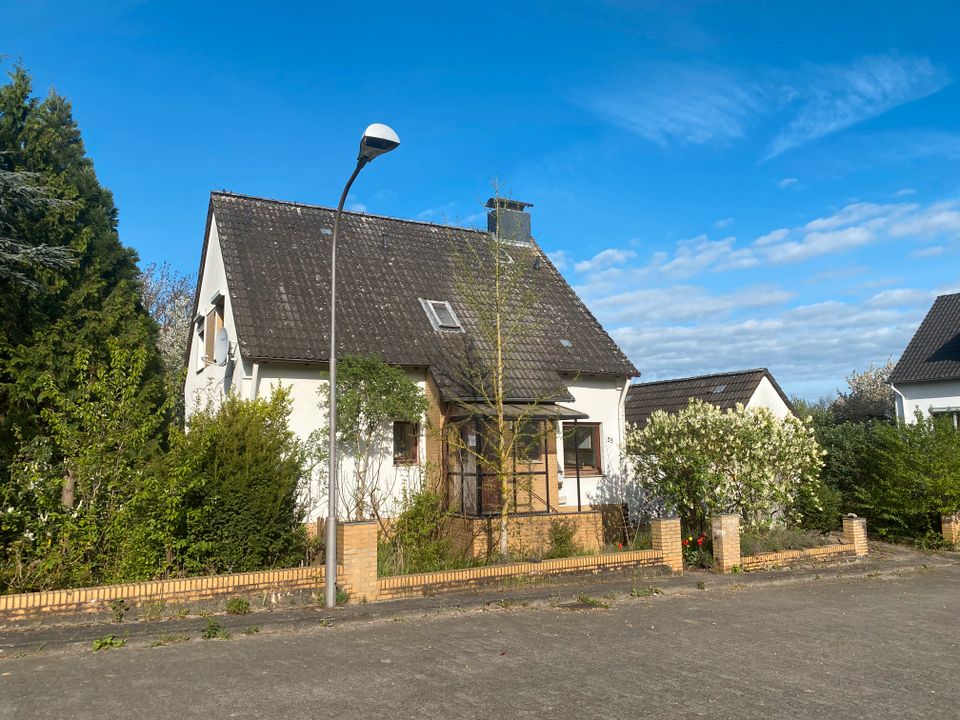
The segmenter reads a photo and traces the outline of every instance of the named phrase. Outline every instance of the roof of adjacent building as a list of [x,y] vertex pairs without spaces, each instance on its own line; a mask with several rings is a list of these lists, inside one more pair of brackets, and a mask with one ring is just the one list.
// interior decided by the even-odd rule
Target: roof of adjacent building
[[670,413],[677,412],[687,406],[692,398],[716,405],[722,410],[732,409],[738,404],[747,405],[764,377],[768,379],[788,407],[792,409],[790,402],[767,368],[753,369],[636,384],[629,386],[625,404],[626,421],[644,427],[654,411],[661,410]]
[[[464,258],[482,258],[488,235],[485,231],[371,215],[344,212],[338,229],[337,356],[378,354],[389,363],[409,367],[429,367],[445,399],[479,397],[464,377],[475,370],[484,345],[473,308],[464,299],[456,278]],[[336,210],[222,192],[211,193],[210,212],[219,238],[241,354],[248,359],[327,362],[329,354],[329,313],[331,233]],[[509,248],[512,261],[529,263],[530,271],[523,280],[536,302],[509,358],[507,383],[510,400],[570,400],[562,374],[636,376],[637,370],[570,287],[550,261],[535,245]],[[448,301],[464,327],[463,333],[435,331],[421,304],[421,300]]]
[[960,293],[938,296],[890,375],[890,381],[894,383],[903,383],[955,379],[960,378]]

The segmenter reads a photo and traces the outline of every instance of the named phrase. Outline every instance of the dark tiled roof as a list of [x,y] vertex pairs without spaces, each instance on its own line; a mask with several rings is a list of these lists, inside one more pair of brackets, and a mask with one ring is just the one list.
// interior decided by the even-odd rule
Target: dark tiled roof
[[764,377],[768,379],[787,405],[791,407],[788,399],[766,368],[755,369],[636,384],[629,387],[625,403],[626,422],[644,427],[653,411],[661,410],[671,413],[681,410],[694,398],[716,405],[722,410],[733,409],[738,403],[746,405]]
[[922,322],[891,374],[890,381],[894,383],[902,383],[960,378],[960,293],[938,297]]
[[[446,398],[477,396],[461,380],[483,354],[475,316],[457,292],[456,269],[466,245],[486,247],[484,231],[353,213],[343,213],[338,240],[338,354],[378,354],[392,364],[430,368]],[[211,193],[211,207],[220,241],[241,351],[246,358],[319,362],[328,360],[330,245],[335,210],[225,193]],[[545,255],[535,248],[510,248],[513,261],[530,263],[529,283],[537,299],[530,323],[509,359],[508,391],[512,399],[570,399],[561,378],[562,372],[637,376],[636,369],[591,314]],[[419,299],[448,300],[467,332],[443,333],[433,330]]]

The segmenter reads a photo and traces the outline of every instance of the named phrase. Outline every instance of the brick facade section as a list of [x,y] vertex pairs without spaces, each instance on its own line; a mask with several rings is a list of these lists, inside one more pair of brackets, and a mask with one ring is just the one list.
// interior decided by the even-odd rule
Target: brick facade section
[[946,546],[956,548],[960,547],[960,513],[956,513],[949,515],[943,515],[941,519],[941,524],[943,539]]
[[834,544],[818,547],[808,548],[800,550],[789,550],[777,552],[760,553],[755,555],[743,556],[741,560],[741,568],[745,570],[754,570],[766,568],[778,567],[797,560],[824,560],[848,556],[855,556],[855,549],[853,545],[845,544]]
[[681,527],[679,518],[660,518],[652,520],[651,527],[653,549],[663,557],[663,562],[675,572],[682,573],[683,569],[683,563],[681,539]]
[[338,523],[336,527],[337,533],[337,564],[343,567],[341,585],[349,594],[352,601],[373,601],[377,599],[378,593],[377,547],[378,543],[378,524],[374,521]]
[[[579,513],[556,513],[532,515],[511,515],[508,522],[508,545],[513,553],[521,556],[525,554],[542,555],[549,547],[549,532],[551,524],[555,522],[574,523],[576,528],[573,540],[584,552],[597,553],[603,545],[603,517],[598,511]],[[450,535],[455,551],[478,558],[490,557],[499,553],[500,517],[482,518],[458,517],[450,519]]]
[[851,517],[847,516],[842,519],[843,525],[843,534],[844,544],[851,545],[854,547],[854,554],[859,557],[865,556],[868,552],[866,524],[866,519],[859,517]]
[[741,565],[740,532],[740,519],[738,515],[732,514],[713,515],[712,522],[712,534],[714,565],[715,569],[722,573],[728,573]]

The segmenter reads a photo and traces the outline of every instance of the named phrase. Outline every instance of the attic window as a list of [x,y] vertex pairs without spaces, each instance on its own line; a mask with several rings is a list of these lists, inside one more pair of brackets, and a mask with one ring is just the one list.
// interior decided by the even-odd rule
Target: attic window
[[572,342],[568,339],[560,339],[560,344],[565,347],[572,347]]
[[498,259],[501,264],[512,264],[514,261],[512,257],[505,249],[501,248],[498,253]]
[[434,329],[448,331],[462,331],[462,325],[453,310],[449,302],[445,301],[431,300],[425,300],[421,299],[421,303]]
[[726,388],[726,384],[719,384],[721,385],[717,385],[713,390],[713,393],[716,394],[722,393],[725,389]]

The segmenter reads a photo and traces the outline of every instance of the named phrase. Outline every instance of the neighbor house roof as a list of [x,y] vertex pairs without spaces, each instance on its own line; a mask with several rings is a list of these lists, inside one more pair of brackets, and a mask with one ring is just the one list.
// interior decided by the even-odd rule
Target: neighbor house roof
[[[430,368],[446,399],[476,396],[461,382],[464,368],[471,368],[483,339],[477,338],[475,314],[457,287],[458,264],[471,255],[468,247],[486,247],[487,232],[437,224],[344,212],[338,233],[338,354],[376,354],[395,365]],[[327,362],[329,354],[330,243],[335,210],[325,208],[214,191],[211,196],[210,210],[220,241],[241,354],[248,359]],[[638,372],[542,252],[534,245],[509,250],[513,262],[529,263],[528,284],[537,301],[509,361],[508,394],[514,400],[570,399],[560,375],[564,373],[633,376]],[[464,327],[463,334],[434,330],[420,300],[448,301]]]
[[764,376],[769,380],[788,407],[792,407],[789,400],[768,370],[764,368],[753,369],[636,384],[629,386],[625,404],[626,421],[643,427],[653,412],[657,410],[673,413],[683,409],[693,398],[716,405],[723,410],[732,409],[739,403],[745,405],[749,402]]
[[960,293],[938,296],[890,375],[890,381],[894,383],[903,383],[960,378]]

